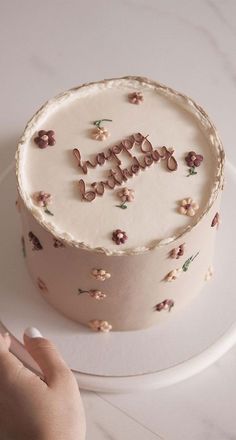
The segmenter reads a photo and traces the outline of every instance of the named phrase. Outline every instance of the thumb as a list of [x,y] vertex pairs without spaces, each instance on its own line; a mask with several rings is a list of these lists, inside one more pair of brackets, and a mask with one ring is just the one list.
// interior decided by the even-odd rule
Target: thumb
[[70,370],[56,348],[52,342],[44,338],[43,337],[39,330],[33,327],[30,327],[25,330],[24,335],[24,343],[26,348],[29,353],[39,366],[44,376],[45,381],[49,387],[57,386],[58,384],[62,385],[65,378],[72,374]]

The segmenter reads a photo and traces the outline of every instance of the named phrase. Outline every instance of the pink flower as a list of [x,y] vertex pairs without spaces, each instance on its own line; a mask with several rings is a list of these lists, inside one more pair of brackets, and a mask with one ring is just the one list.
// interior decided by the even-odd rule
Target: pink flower
[[184,256],[184,244],[182,244],[176,248],[172,249],[170,253],[170,258],[177,259],[179,259],[183,254]]
[[199,209],[199,205],[194,201],[193,202],[192,198],[187,198],[189,199],[184,199],[180,202],[180,206],[179,211],[180,213],[191,217],[195,215],[197,210]]
[[107,272],[105,271],[107,270],[101,269],[93,269],[91,273],[93,277],[100,281],[105,281],[105,280],[110,278],[111,276],[111,274]]
[[118,193],[118,195],[122,202],[130,202],[134,201],[134,194],[135,194],[134,190],[130,189],[129,190],[126,186],[125,188],[122,188]]
[[156,311],[168,310],[170,312],[172,308],[174,305],[174,301],[171,299],[168,299],[164,300],[164,301],[160,303],[155,306]]
[[38,147],[42,149],[48,147],[46,146],[51,146],[55,145],[56,141],[55,140],[55,132],[52,130],[47,131],[43,130],[38,131],[38,135],[35,139],[34,137],[34,141],[38,146]]
[[121,229],[118,229],[114,231],[113,230],[112,239],[117,245],[124,244],[125,242],[128,238],[125,232],[120,230]]
[[93,320],[89,321],[89,326],[92,330],[99,331],[107,333],[108,332],[112,329],[112,325],[110,325],[107,321],[101,320]]
[[185,158],[185,160],[188,166],[192,168],[195,167],[199,167],[201,164],[203,160],[203,156],[194,152],[195,151],[192,151],[188,153],[188,154]]
[[97,126],[92,132],[92,138],[96,140],[102,141],[108,138],[109,135],[110,137],[110,134],[107,129],[103,127],[99,127]]
[[143,102],[143,98],[144,100],[142,93],[140,92],[133,92],[128,95],[129,101],[130,102],[134,104],[141,104],[139,103]]

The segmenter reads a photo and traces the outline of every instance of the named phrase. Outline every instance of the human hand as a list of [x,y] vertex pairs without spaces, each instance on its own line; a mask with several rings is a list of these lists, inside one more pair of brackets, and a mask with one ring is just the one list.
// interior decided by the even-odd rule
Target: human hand
[[43,338],[37,329],[29,328],[24,335],[24,343],[27,350],[42,370],[44,377],[44,381],[24,366],[9,350],[11,342],[9,334],[0,335],[0,436],[2,440],[84,440],[86,431],[84,410],[77,383],[71,371],[62,358],[53,344],[48,340]]

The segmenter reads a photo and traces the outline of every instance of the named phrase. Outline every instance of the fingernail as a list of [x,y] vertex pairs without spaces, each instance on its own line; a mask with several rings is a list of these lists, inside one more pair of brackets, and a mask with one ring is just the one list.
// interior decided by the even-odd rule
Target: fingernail
[[33,327],[29,327],[25,329],[24,334],[30,338],[39,338],[37,337],[41,338],[43,337],[41,333],[37,328]]

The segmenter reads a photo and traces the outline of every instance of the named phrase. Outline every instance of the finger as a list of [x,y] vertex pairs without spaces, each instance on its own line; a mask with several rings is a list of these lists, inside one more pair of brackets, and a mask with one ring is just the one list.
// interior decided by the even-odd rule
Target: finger
[[0,334],[0,353],[8,352],[10,347],[11,341],[10,336],[8,332],[7,332],[3,334]]
[[46,384],[51,387],[59,385],[63,385],[64,382],[69,379],[72,374],[69,368],[59,353],[57,349],[52,342],[44,338],[41,334],[36,328],[30,327],[25,330],[24,335],[24,341],[26,349],[39,366],[44,376]]
[[23,366],[20,360],[16,358],[13,354],[9,352],[9,350],[11,342],[10,335],[7,333],[3,334],[5,335],[0,334],[0,378],[1,382],[7,382],[12,381],[15,375]]

